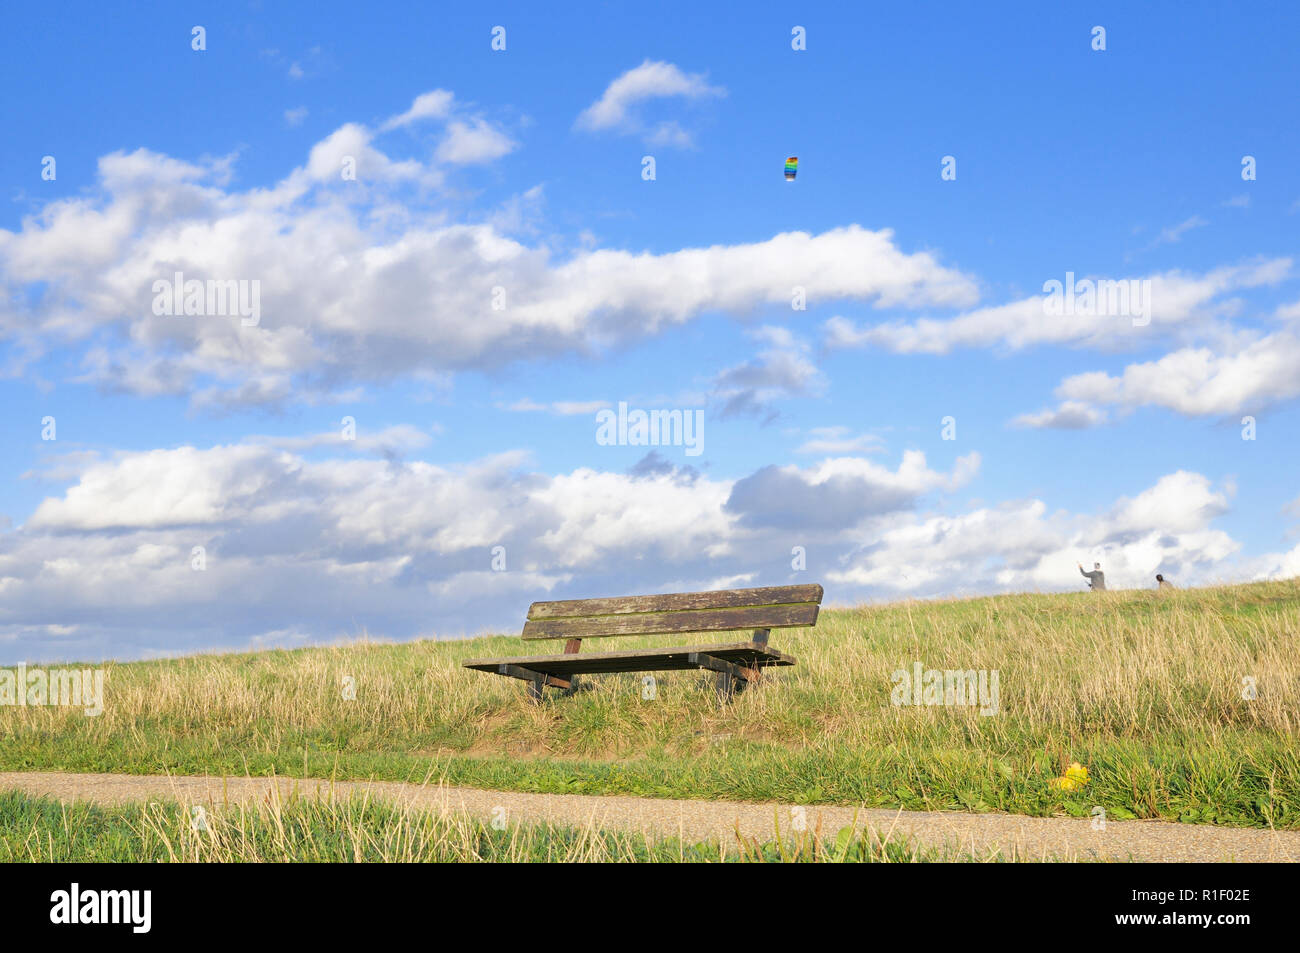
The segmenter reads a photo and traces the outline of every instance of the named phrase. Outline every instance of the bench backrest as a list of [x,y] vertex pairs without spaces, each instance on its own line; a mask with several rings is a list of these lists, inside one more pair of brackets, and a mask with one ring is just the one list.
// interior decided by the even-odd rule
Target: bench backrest
[[821,585],[807,585],[575,600],[532,603],[522,634],[522,639],[577,639],[581,638],[811,626],[815,624],[823,591]]

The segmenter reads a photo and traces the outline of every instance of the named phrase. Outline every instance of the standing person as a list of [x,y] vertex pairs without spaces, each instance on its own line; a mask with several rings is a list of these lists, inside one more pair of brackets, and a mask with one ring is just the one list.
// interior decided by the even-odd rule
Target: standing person
[[1103,573],[1099,562],[1094,562],[1094,571],[1090,572],[1084,571],[1081,563],[1077,564],[1082,575],[1089,580],[1089,584],[1092,591],[1105,591],[1106,587]]
[[1156,578],[1159,590],[1172,590],[1177,588],[1172,583],[1164,579],[1163,574],[1157,574]]

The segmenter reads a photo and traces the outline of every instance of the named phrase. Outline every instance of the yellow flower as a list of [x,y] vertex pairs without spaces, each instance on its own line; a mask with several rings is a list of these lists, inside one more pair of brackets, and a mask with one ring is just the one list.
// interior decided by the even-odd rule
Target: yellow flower
[[1089,781],[1087,768],[1076,762],[1068,767],[1063,777],[1052,779],[1049,783],[1052,788],[1064,791],[1074,791]]

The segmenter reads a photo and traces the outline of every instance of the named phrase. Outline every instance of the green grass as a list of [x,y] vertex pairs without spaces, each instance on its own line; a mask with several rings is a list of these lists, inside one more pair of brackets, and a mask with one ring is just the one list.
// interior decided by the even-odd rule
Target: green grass
[[[1010,596],[824,611],[816,629],[775,631],[771,643],[800,661],[720,708],[706,678],[698,673],[662,673],[655,701],[642,700],[639,676],[588,676],[582,693],[530,705],[522,682],[460,668],[465,657],[528,653],[517,637],[344,646],[108,665],[103,715],[90,718],[73,709],[0,708],[0,769],[299,776],[424,781],[547,793],[596,793],[1086,816],[1099,805],[1113,818],[1138,817],[1255,826],[1300,827],[1300,586],[1290,581],[1184,591]],[[999,670],[1000,713],[987,718],[968,708],[891,706],[891,672],[920,660],[927,668]],[[1075,760],[1089,767],[1091,781],[1077,792],[1057,792],[1048,783]],[[596,644],[624,648],[676,644],[672,636],[603,640]],[[356,699],[341,698],[342,677],[356,678]],[[1241,697],[1246,675],[1256,679],[1257,698]]]
[[652,839],[633,833],[542,824],[508,826],[499,830],[474,818],[399,807],[358,798],[342,800],[295,798],[269,804],[227,806],[205,812],[200,819],[189,809],[172,801],[98,807],[80,801],[66,806],[54,800],[0,792],[0,863],[25,862],[549,862],[869,862],[1006,861],[995,853],[981,858],[956,848],[928,849],[891,842],[885,844],[849,827],[824,841],[807,834],[777,840],[686,843],[674,838]]

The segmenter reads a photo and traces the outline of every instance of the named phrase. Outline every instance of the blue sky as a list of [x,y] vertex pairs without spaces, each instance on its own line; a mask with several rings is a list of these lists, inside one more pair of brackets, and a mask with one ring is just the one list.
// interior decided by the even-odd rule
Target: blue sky
[[[820,580],[830,603],[1081,587],[1075,562],[1102,560],[1112,586],[1149,586],[1158,570],[1186,585],[1299,574],[1300,290],[1295,259],[1300,209],[1295,5],[1115,4],[898,5],[749,5],[743,19],[706,6],[508,5],[471,9],[264,4],[72,5],[11,11],[0,49],[7,135],[0,156],[0,383],[6,452],[0,472],[0,661],[127,657],[372,637],[403,638],[514,630],[531,600]],[[703,452],[597,442],[597,411],[618,406],[704,414]],[[196,281],[259,283],[260,314],[156,315],[153,283],[179,271]],[[1043,283],[1067,277],[1149,282],[1149,313],[1048,314]],[[781,175],[787,155],[800,157],[793,184]]]

